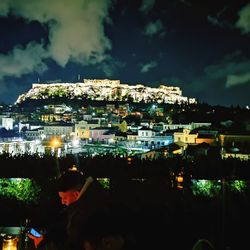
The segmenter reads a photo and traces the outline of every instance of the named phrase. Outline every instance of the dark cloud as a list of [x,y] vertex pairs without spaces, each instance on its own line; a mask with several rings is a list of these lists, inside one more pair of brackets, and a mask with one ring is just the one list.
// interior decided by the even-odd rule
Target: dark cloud
[[140,68],[141,73],[146,73],[150,71],[152,69],[156,67],[158,66],[156,65],[158,65],[156,61],[151,61],[145,64],[140,64],[141,70]]
[[245,34],[250,32],[250,3],[246,5],[238,12],[239,18],[239,19],[236,23],[236,27],[240,29],[241,29],[242,33],[244,33]]
[[145,14],[147,14],[153,7],[155,3],[155,0],[142,0],[142,3],[139,10]]
[[155,20],[157,21],[147,23],[147,24],[144,29],[144,34],[150,37],[155,36],[153,35],[160,34],[161,36],[165,35],[164,27],[161,21],[161,20],[157,19],[159,20]]

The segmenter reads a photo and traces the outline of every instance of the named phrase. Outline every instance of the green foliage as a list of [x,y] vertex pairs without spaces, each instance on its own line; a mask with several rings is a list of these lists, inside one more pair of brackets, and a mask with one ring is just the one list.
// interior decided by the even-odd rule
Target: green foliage
[[211,198],[216,196],[220,193],[221,189],[221,184],[219,181],[209,180],[193,180],[192,182],[191,189],[194,195],[197,196],[203,196]]
[[123,120],[121,124],[119,124],[119,127],[120,131],[124,133],[127,132],[128,128],[127,129],[127,124],[126,120]]
[[230,181],[229,186],[231,191],[234,192],[239,193],[243,193],[245,192],[247,188],[247,184],[246,181],[240,180],[235,180],[231,182]]
[[101,185],[106,189],[110,189],[110,179],[108,178],[97,178],[98,182],[100,182]]
[[39,199],[39,195],[41,191],[41,187],[32,180],[31,179],[17,178],[12,178],[10,179],[6,178],[2,178],[4,179],[0,179],[0,196],[2,196],[18,200],[19,201],[26,204],[34,203],[38,203]]
[[[222,185],[220,181],[204,180],[193,180],[192,182],[191,189],[194,195],[197,196],[204,196],[212,198],[220,194],[222,188],[221,185]],[[225,183],[227,189],[232,192],[237,193],[244,193],[247,189],[247,185],[246,181],[240,180],[235,180],[233,181],[229,181]]]

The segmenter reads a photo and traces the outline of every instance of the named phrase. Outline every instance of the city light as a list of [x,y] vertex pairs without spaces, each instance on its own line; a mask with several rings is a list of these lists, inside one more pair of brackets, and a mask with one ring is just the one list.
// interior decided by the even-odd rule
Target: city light
[[72,140],[72,146],[75,147],[79,146],[80,144],[80,143],[79,139],[75,138]]
[[59,137],[55,137],[53,138],[52,138],[50,142],[50,146],[54,148],[59,148],[61,145],[61,139]]
[[60,157],[61,153],[61,148],[62,142],[60,137],[53,137],[50,141],[49,146],[50,144],[51,150],[51,154],[55,154],[57,156],[55,157]]

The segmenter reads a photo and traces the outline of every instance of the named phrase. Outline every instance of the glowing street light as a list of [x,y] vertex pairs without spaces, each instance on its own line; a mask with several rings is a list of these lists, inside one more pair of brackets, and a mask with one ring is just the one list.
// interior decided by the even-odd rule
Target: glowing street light
[[127,159],[127,164],[130,165],[132,164],[132,159],[133,158],[129,157]]
[[60,137],[52,137],[49,143],[49,145],[51,148],[51,154],[56,153],[57,158],[58,157],[61,151],[61,148],[62,142]]
[[179,189],[183,189],[183,184],[184,178],[183,177],[183,173],[181,173],[176,177],[177,185],[178,190]]
[[55,153],[56,159],[56,163],[57,173],[59,176],[60,172],[59,165],[58,157],[60,156],[61,148],[60,148],[62,143],[61,140],[61,138],[59,137],[53,137],[50,141],[50,143],[49,143],[51,147],[51,154]]
[[61,139],[57,138],[59,137],[55,137],[51,139],[53,140],[50,141],[50,145],[54,148],[59,148],[61,145]]

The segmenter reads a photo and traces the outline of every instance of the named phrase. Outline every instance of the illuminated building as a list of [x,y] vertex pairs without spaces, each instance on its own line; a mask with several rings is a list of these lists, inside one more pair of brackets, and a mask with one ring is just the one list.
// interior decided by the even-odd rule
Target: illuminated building
[[84,79],[84,82],[70,83],[34,83],[29,91],[19,96],[16,102],[16,104],[20,103],[28,99],[47,99],[54,96],[67,98],[70,99],[81,99],[86,98],[92,100],[117,101],[127,101],[140,102],[142,101],[146,103],[152,102],[173,104],[176,103],[196,103],[196,99],[183,96],[180,87],[168,86],[162,84],[157,88],[149,87],[142,84],[131,85],[129,84],[121,84],[120,80],[98,79]]
[[12,130],[13,128],[14,119],[9,117],[3,117],[1,118],[2,122],[2,123],[0,127],[2,127],[8,130]]

